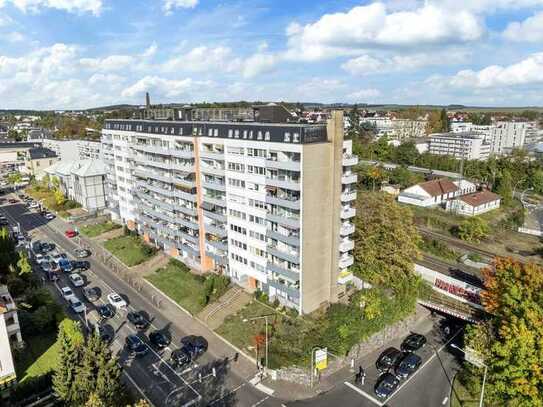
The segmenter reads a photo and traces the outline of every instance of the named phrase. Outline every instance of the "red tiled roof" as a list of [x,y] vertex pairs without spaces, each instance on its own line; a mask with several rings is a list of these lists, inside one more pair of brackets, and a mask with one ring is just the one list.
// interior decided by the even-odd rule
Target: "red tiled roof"
[[487,190],[481,191],[466,195],[460,197],[459,199],[473,207],[476,207],[488,203],[493,202],[501,198],[500,196],[492,192]]
[[443,179],[438,179],[417,184],[427,192],[427,193],[433,197],[443,195],[451,192],[455,192],[459,189],[453,182],[445,178],[441,178]]

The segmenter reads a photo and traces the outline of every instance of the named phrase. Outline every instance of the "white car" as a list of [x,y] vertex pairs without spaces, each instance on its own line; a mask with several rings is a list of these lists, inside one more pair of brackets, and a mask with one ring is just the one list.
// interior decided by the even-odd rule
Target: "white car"
[[29,206],[29,208],[38,208],[40,206],[38,202],[32,202]]
[[81,313],[85,311],[86,309],[85,305],[75,296],[73,296],[69,298],[69,300],[70,306],[73,311],[77,313]]
[[64,253],[53,252],[51,255],[51,260],[57,264],[58,264],[59,261],[64,258],[67,258],[66,254]]
[[61,290],[62,295],[65,300],[68,301],[72,298],[76,296],[75,295],[71,289],[72,288],[66,287],[62,287]]
[[115,293],[112,293],[107,296],[108,301],[111,305],[117,309],[125,308],[127,307],[127,303],[126,302],[119,294]]
[[48,255],[37,254],[35,258],[36,258],[36,262],[40,265],[43,263],[49,262],[52,260],[50,256]]
[[49,220],[53,220],[55,217],[55,215],[51,213],[46,213],[44,216],[45,219]]
[[69,278],[72,284],[76,287],[80,287],[84,285],[85,284],[83,279],[79,274],[75,273],[69,275]]

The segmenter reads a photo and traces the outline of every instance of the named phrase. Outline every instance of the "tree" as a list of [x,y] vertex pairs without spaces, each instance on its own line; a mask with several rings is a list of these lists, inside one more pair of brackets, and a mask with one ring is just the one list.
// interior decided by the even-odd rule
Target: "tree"
[[487,237],[490,233],[490,229],[487,222],[483,219],[477,216],[466,219],[458,226],[456,234],[461,239],[470,242],[479,242]]
[[84,342],[84,338],[78,323],[68,319],[64,319],[59,326],[58,340],[60,344],[60,348],[58,356],[58,360],[53,373],[53,388],[59,399],[63,401],[68,405],[78,405],[73,402],[77,399],[77,393],[74,387],[75,378]]
[[32,268],[29,262],[27,254],[23,252],[19,252],[19,259],[17,263],[17,267],[19,271],[18,273],[20,276],[32,274]]
[[511,406],[543,406],[543,372],[541,368],[543,357],[543,278],[543,268],[535,264],[525,264],[509,258],[497,258],[493,268],[484,270],[484,290],[481,295],[483,304],[491,316],[488,325],[478,329],[466,337],[467,345],[476,349],[482,354],[488,367],[487,387],[489,399],[498,405]]
[[530,179],[531,183],[531,187],[533,188],[536,193],[543,193],[543,169],[538,169],[536,170],[535,170]]
[[389,195],[382,193],[365,193],[358,195],[357,204],[357,216],[355,220],[356,227],[355,232],[355,249],[354,253],[356,262],[355,272],[366,281],[377,284],[397,281],[413,273],[413,260],[419,257],[419,246],[420,237],[413,221],[413,215],[410,209],[400,205]]
[[54,194],[55,202],[58,207],[61,207],[66,202],[66,198],[62,191],[58,188],[56,190],[55,188]]
[[141,399],[131,406],[126,406],[129,407],[150,407],[150,404],[145,400]]
[[8,181],[10,184],[14,184],[21,183],[22,181],[22,177],[21,173],[17,172],[16,172],[8,175]]
[[105,403],[98,397],[96,393],[92,392],[90,396],[85,404],[85,407],[107,407]]
[[446,110],[443,108],[440,113],[441,131],[442,132],[449,132],[450,130],[450,124],[448,116]]
[[401,165],[411,165],[415,164],[417,159],[418,159],[419,153],[414,143],[412,142],[406,142],[399,145],[394,151],[392,155],[395,162]]
[[498,180],[498,184],[496,189],[496,193],[500,195],[502,199],[502,203],[507,206],[511,205],[513,197],[513,190],[511,173],[507,170],[503,170]]

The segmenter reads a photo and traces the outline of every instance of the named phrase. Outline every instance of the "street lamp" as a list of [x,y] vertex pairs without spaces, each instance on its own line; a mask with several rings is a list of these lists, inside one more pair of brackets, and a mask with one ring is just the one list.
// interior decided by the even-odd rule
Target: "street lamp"
[[259,316],[251,318],[245,318],[242,320],[244,323],[260,319],[264,319],[265,321],[265,335],[266,339],[265,346],[265,359],[266,371],[268,368],[268,347],[269,349],[268,342],[268,317],[273,316],[275,315],[273,314],[266,314],[268,315]]
[[[486,380],[488,366],[484,363],[482,362],[478,362],[484,366],[484,372],[482,384],[482,388],[481,390],[479,407],[483,407],[484,391]],[[460,351],[466,355],[466,351],[458,346],[454,344],[451,344],[450,346]],[[476,365],[476,366],[478,365],[472,362],[470,362]]]

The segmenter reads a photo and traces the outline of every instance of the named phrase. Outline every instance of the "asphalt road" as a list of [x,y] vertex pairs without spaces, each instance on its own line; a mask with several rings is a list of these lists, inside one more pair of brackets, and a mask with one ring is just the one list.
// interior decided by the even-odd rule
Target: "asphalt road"
[[[271,398],[247,382],[253,377],[244,377],[236,372],[236,367],[233,361],[225,361],[223,349],[210,349],[188,369],[178,372],[170,367],[169,356],[174,349],[179,348],[181,338],[192,333],[184,331],[176,324],[169,321],[145,298],[122,280],[116,278],[99,262],[91,257],[87,260],[91,261],[91,270],[80,273],[86,281],[85,287],[98,287],[101,292],[101,298],[96,304],[103,303],[109,293],[115,291],[125,298],[129,305],[129,311],[144,311],[151,325],[148,331],[138,334],[145,340],[148,333],[153,330],[167,330],[172,338],[172,345],[162,353],[152,351],[142,358],[134,359],[123,350],[125,337],[136,332],[135,328],[126,320],[126,311],[120,311],[110,320],[106,321],[115,332],[115,341],[112,346],[123,364],[127,383],[156,406],[181,406],[192,402],[198,405],[229,406],[281,406],[280,402]],[[7,204],[1,208],[12,225],[19,223],[23,230],[34,238],[52,242],[73,258],[73,251],[78,247],[74,241],[65,237],[61,231],[65,229],[64,221],[57,219],[47,222],[42,216],[29,210],[23,204]],[[70,285],[65,275],[57,283],[58,287],[69,286],[75,291],[79,299],[84,300],[81,290]],[[89,321],[94,324],[99,320],[95,305],[87,303]],[[83,321],[83,315],[77,316],[69,309],[71,316],[78,317]],[[59,296],[59,300],[67,306],[66,302]],[[211,374],[215,367],[216,377]],[[232,355],[236,352],[232,350],[228,353]]]

